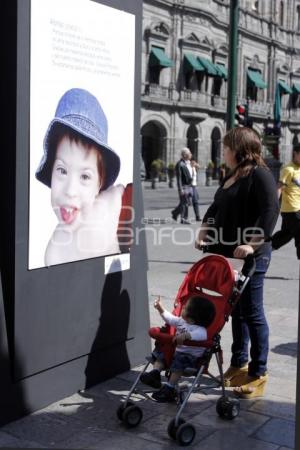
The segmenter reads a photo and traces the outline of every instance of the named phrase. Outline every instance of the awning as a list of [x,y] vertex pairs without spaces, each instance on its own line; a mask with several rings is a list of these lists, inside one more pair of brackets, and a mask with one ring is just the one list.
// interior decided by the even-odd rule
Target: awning
[[300,94],[300,84],[296,83],[294,83],[292,89],[294,93],[299,94]]
[[203,66],[202,66],[197,58],[197,57],[192,54],[188,53],[185,53],[184,56],[184,61],[183,61],[186,72],[195,70],[196,71],[203,71],[205,70]]
[[267,87],[267,83],[263,80],[259,71],[248,69],[247,74],[250,81],[258,88],[263,89]]
[[152,47],[151,49],[149,61],[149,65],[152,66],[171,67],[173,67],[174,64],[172,60],[168,58],[163,49],[158,47]]
[[274,111],[274,123],[276,124],[280,124],[281,118],[281,99],[279,83],[277,83],[275,92]]
[[215,64],[215,67],[217,71],[217,75],[225,79],[226,81],[228,77],[228,72],[226,67],[224,65],[220,64]]
[[281,96],[284,94],[292,94],[293,92],[291,88],[283,81],[279,79],[276,85],[275,95],[274,108],[274,122],[276,123],[280,123],[281,119]]
[[280,80],[278,80],[278,85],[280,93],[281,94],[292,94],[292,90],[284,81]]
[[203,67],[205,71],[208,75],[214,76],[218,75],[217,70],[215,66],[212,62],[207,59],[203,57],[199,57],[198,55],[198,60]]

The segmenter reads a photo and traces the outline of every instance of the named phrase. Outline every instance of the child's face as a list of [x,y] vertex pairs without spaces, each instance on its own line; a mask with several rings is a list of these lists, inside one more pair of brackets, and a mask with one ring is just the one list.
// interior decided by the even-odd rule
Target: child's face
[[100,179],[98,169],[98,150],[93,146],[88,149],[79,142],[70,141],[68,137],[63,137],[57,146],[56,155],[52,171],[51,188],[51,203],[60,223],[73,227],[85,222],[86,218],[92,207],[100,189]]

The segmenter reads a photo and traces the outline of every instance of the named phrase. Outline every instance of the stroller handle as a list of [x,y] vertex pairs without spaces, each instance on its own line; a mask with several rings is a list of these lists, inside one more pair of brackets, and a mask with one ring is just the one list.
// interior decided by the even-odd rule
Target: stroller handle
[[[252,253],[253,254],[248,254],[244,259],[244,264],[241,271],[243,275],[247,278],[250,278],[254,273],[256,269],[256,263],[254,254]],[[209,245],[204,244],[202,245],[197,246],[197,248],[205,253],[209,252]]]
[[250,278],[254,273],[256,269],[256,262],[254,254],[252,253],[253,254],[248,254],[244,260],[245,261],[241,271],[243,275],[247,278]]

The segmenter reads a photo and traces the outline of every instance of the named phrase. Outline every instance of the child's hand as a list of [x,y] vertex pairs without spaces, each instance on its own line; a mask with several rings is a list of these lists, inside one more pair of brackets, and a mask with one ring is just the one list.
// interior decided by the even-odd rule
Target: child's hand
[[186,332],[179,334],[174,336],[173,341],[173,343],[176,343],[178,345],[182,345],[185,340],[187,340],[191,339],[191,337],[190,333]]
[[164,312],[164,308],[161,301],[160,296],[158,296],[158,297],[154,302],[154,307],[159,313],[163,313]]

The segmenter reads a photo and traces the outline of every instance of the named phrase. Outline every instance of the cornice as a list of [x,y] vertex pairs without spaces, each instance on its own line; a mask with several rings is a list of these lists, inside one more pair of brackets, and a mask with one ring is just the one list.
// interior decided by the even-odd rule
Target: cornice
[[[193,22],[192,17],[194,17],[204,24],[204,21],[209,21],[212,27],[218,28],[228,32],[229,23],[218,19],[213,13],[203,9],[190,6],[183,3],[174,4],[174,0],[144,0],[144,4],[149,4],[157,6],[164,6],[170,9],[176,8],[181,10],[185,20]],[[300,55],[300,48],[293,48],[288,45],[286,45],[282,42],[265,35],[258,34],[246,28],[239,26],[239,33],[243,36],[251,40],[259,42],[270,46],[270,45],[285,52],[293,52]],[[278,24],[274,23],[272,19],[268,20],[259,16],[257,13],[253,13],[240,7],[241,12],[266,23],[270,26],[274,25],[277,26],[286,33],[297,34],[297,32],[293,30],[284,29],[278,26]],[[229,4],[220,3],[218,0],[214,3],[217,3],[229,9]]]

